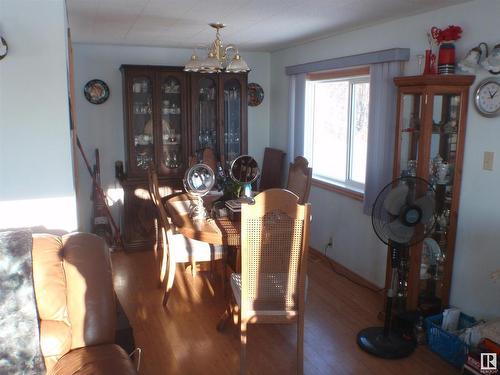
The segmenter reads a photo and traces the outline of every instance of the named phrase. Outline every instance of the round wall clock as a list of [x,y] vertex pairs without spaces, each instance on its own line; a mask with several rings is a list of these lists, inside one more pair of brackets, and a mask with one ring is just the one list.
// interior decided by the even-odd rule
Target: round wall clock
[[259,84],[255,83],[249,83],[247,87],[248,93],[248,105],[251,106],[257,106],[261,104],[264,98],[264,92],[262,88]]
[[85,97],[90,103],[95,104],[101,104],[105,102],[109,98],[110,92],[108,85],[103,81],[98,79],[94,79],[86,83],[84,87],[84,93]]
[[0,37],[0,60],[7,56],[8,52],[8,45],[6,41],[3,37]]
[[496,78],[488,78],[480,83],[477,88],[475,92],[475,99],[474,101],[476,108],[480,114],[486,117],[495,117],[500,115],[500,79]]

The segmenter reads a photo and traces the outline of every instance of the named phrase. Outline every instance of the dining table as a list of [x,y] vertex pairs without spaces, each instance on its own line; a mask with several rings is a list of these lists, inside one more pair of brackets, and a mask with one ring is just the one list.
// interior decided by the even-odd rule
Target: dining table
[[[231,220],[227,217],[208,217],[204,220],[195,220],[189,216],[190,209],[193,199],[186,193],[181,193],[166,198],[164,204],[173,224],[176,228],[178,232],[188,238],[216,245],[223,245],[226,250],[225,260],[226,266],[230,267],[229,271],[235,270],[238,272],[240,268],[240,254],[241,228],[241,221]],[[213,204],[221,195],[214,192],[203,197],[204,204],[209,214]],[[228,262],[228,255],[231,259],[230,255],[234,255],[234,262]]]

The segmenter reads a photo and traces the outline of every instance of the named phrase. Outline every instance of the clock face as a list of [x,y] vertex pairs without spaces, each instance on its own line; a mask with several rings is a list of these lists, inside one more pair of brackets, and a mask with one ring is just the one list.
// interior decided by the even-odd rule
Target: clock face
[[492,117],[500,115],[500,82],[494,79],[488,79],[480,83],[476,91],[476,95],[475,100],[476,107],[481,114],[487,117]]

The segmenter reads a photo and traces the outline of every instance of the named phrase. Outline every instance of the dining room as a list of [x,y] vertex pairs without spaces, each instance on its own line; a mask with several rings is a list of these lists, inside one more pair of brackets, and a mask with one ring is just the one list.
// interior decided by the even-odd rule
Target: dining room
[[[0,373],[95,374],[458,374],[481,374],[500,353],[498,224],[495,187],[500,181],[495,159],[498,146],[500,47],[496,25],[500,7],[498,0],[375,1],[153,0],[0,0],[0,265],[2,269],[0,315],[15,317],[0,323]],[[23,314],[28,306],[36,336],[27,333]],[[25,246],[22,279],[16,266],[21,244]],[[24,289],[12,287],[11,280],[24,280]]]

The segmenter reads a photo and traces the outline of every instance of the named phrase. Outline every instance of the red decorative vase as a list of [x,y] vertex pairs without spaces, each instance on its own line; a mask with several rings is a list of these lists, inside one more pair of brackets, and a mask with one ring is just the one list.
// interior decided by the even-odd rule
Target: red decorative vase
[[436,62],[436,55],[432,53],[433,52],[429,49],[425,51],[425,64],[423,73],[424,75],[431,74],[436,74],[435,64]]
[[438,60],[438,74],[455,74],[455,45],[452,43],[442,43],[439,49]]

